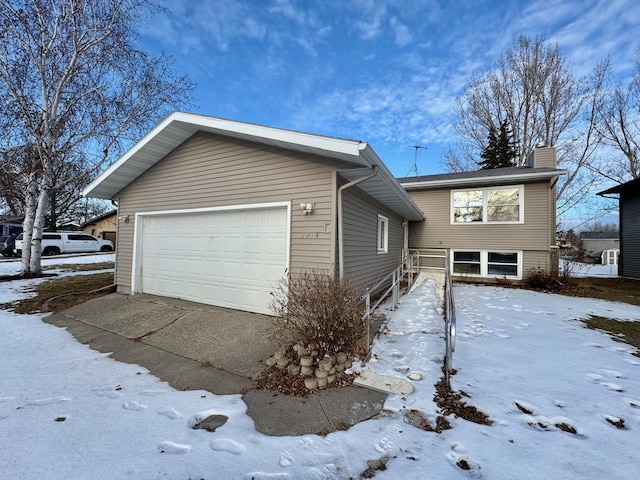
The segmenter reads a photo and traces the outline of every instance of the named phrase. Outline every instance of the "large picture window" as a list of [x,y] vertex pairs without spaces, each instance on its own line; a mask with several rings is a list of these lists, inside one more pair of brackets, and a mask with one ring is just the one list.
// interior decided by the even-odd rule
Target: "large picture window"
[[452,199],[451,224],[484,223],[523,223],[523,186],[510,187],[496,187],[480,189],[451,191]]
[[481,250],[483,251],[452,251],[452,264],[451,266],[453,274],[464,275],[490,277],[504,277],[520,279],[522,275],[522,252],[513,252],[491,251]]

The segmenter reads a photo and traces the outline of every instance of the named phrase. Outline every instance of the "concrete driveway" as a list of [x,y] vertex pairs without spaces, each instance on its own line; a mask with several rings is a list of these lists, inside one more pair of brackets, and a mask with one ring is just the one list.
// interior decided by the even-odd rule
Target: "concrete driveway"
[[[143,294],[131,296],[118,294],[112,294],[76,306],[60,314],[53,315],[44,320],[66,328],[81,341],[102,352],[112,352],[114,359],[141,364],[160,377],[184,389],[198,387],[220,394],[240,393],[263,368],[263,361],[276,351],[280,345],[269,337],[270,320],[267,316],[174,299]],[[201,371],[203,366],[214,367],[213,378],[204,386]],[[164,366],[165,361],[174,363],[175,367]],[[124,338],[131,341],[123,343]]]
[[247,407],[247,415],[253,418],[257,430],[267,435],[298,435],[325,432],[352,425],[378,414],[384,406],[386,394],[364,388],[355,387],[331,388],[315,392],[305,398],[251,389],[251,380],[263,369],[263,362],[280,347],[269,335],[270,320],[267,316],[156,296],[111,294],[87,302],[60,313],[45,317],[43,321],[65,328],[79,341],[122,362],[140,365],[178,390],[204,390],[217,394],[242,394]]

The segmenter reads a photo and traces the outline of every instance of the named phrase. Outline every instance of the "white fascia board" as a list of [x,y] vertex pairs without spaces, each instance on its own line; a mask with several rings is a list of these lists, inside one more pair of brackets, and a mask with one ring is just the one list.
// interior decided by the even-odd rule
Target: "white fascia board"
[[241,122],[180,112],[176,112],[174,120],[192,124],[202,127],[227,132],[231,132],[258,138],[262,138],[295,145],[301,145],[327,151],[358,157],[362,142],[322,136],[312,134]]
[[519,174],[487,177],[469,178],[451,179],[417,182],[409,182],[401,183],[402,187],[408,190],[429,187],[453,187],[461,185],[481,185],[490,183],[493,184],[507,181],[525,183],[530,180],[550,179],[560,175],[565,175],[569,172],[565,170],[558,170],[555,172],[542,172],[523,175]]
[[108,177],[122,166],[142,148],[154,138],[170,124],[174,121],[174,117],[178,112],[174,112],[167,117],[155,127],[133,146],[122,156],[104,171],[82,191],[82,196],[87,196]]

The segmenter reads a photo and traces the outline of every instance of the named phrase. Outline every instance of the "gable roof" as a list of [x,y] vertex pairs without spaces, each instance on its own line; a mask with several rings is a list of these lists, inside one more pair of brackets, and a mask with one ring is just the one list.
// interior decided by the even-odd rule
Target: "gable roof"
[[506,184],[525,183],[540,181],[547,181],[557,176],[567,174],[567,170],[544,167],[536,168],[526,167],[505,167],[507,168],[487,169],[465,172],[448,173],[413,177],[405,177],[396,179],[406,189],[427,189],[454,188],[472,186],[489,186]]
[[112,199],[124,188],[135,180],[169,153],[197,132],[202,131],[261,144],[333,159],[346,164],[350,167],[339,173],[349,181],[370,172],[373,166],[377,166],[379,173],[371,179],[358,185],[358,187],[384,204],[389,208],[409,220],[422,220],[424,215],[390,172],[372,148],[365,142],[330,137],[200,115],[181,112],[174,112],[162,121],[84,189],[83,196],[107,199]]
[[640,188],[640,177],[622,184],[620,184],[608,189],[597,193],[597,195],[602,196],[609,194],[624,193],[628,193],[636,191]]
[[84,222],[81,226],[84,227],[93,223],[95,223],[117,214],[117,211],[118,210],[114,209],[92,218]]

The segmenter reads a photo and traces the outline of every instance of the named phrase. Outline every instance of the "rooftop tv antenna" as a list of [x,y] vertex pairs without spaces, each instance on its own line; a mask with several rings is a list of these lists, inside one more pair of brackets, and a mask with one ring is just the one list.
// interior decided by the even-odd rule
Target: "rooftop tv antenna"
[[414,163],[412,167],[409,171],[406,177],[411,176],[412,172],[414,176],[419,176],[419,173],[417,163],[417,157],[418,151],[419,149],[423,149],[427,150],[428,147],[424,146],[416,145],[412,145],[414,146],[410,146],[410,148],[415,148]]

